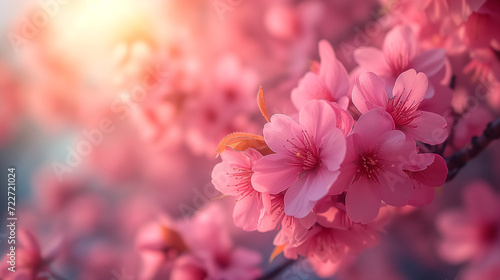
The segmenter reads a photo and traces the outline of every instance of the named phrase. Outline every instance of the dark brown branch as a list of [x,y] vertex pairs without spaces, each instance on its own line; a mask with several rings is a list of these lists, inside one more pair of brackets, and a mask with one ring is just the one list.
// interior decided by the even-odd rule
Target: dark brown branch
[[493,141],[500,138],[500,118],[495,121],[489,123],[481,136],[474,136],[468,146],[456,152],[451,156],[446,158],[447,165],[449,170],[447,180],[448,181],[452,180],[458,173],[467,163],[469,161],[477,156],[481,152]]

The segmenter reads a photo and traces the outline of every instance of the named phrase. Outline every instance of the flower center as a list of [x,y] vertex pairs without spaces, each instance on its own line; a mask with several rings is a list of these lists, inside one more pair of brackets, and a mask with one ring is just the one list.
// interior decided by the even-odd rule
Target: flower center
[[363,176],[367,177],[370,180],[377,181],[378,179],[378,174],[381,169],[381,165],[379,160],[372,154],[363,154],[362,156],[361,154],[357,164],[358,168],[357,173],[355,177],[355,181],[356,180]]
[[410,97],[411,93],[405,94],[404,91],[400,95],[396,97],[392,97],[388,102],[386,110],[392,117],[396,126],[403,126],[407,125],[413,121],[417,117],[422,113],[418,109],[419,104],[412,100],[411,105],[407,106],[408,101]]
[[228,183],[227,187],[232,187],[236,189],[241,197],[237,199],[242,199],[249,195],[258,194],[251,185],[251,178],[253,171],[245,168],[233,167],[233,173],[228,172],[226,175],[232,178]]
[[302,167],[301,176],[312,170],[316,168],[320,163],[319,151],[315,146],[313,140],[309,135],[306,130],[301,130],[302,134],[287,140],[291,147],[288,150],[290,158],[289,164],[294,165],[298,165]]

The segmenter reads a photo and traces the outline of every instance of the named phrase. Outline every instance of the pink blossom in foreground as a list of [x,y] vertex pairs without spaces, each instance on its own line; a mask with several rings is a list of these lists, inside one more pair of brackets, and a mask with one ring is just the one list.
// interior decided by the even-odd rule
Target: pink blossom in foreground
[[434,195],[434,188],[442,186],[446,181],[448,170],[445,160],[441,156],[434,154],[427,153],[425,154],[418,154],[417,157],[424,158],[421,163],[406,169],[405,171],[412,180],[413,190],[413,197],[409,200],[409,204],[415,206],[421,206],[432,202]]
[[414,141],[408,138],[401,131],[393,130],[395,126],[391,116],[382,109],[374,109],[361,116],[355,126],[351,135],[347,137],[347,151],[346,158],[340,169],[341,173],[331,190],[330,194],[338,194],[347,190],[346,201],[346,210],[349,217],[353,222],[369,223],[377,217],[382,200],[388,205],[397,206],[403,206],[408,204],[408,200],[412,197],[413,193],[411,180],[402,168],[409,162],[416,149]]
[[291,94],[291,98],[294,105],[299,111],[309,101],[319,99],[324,99],[333,102],[337,102],[342,108],[347,108],[349,101],[347,95],[350,87],[348,74],[345,68],[339,60],[335,56],[335,54],[330,44],[327,41],[323,40],[319,42],[319,50],[321,61],[319,73],[309,72],[300,80],[298,87],[293,90]]
[[269,223],[265,221],[270,215],[265,215],[264,203],[263,199],[270,199],[268,194],[263,194],[255,190],[251,184],[251,178],[253,174],[252,168],[255,162],[263,156],[255,149],[249,149],[243,152],[236,151],[230,148],[226,148],[226,151],[221,154],[222,162],[215,166],[212,173],[212,182],[216,189],[225,195],[236,197],[236,203],[234,208],[233,215],[235,225],[249,231],[257,230],[262,231],[267,231],[275,228],[275,226],[269,227]]
[[253,168],[252,185],[258,191],[276,194],[286,190],[285,199],[285,211],[287,215],[303,218],[311,211],[317,201],[327,194],[330,187],[335,181],[339,174],[338,168],[344,159],[346,147],[344,134],[336,126],[337,122],[335,113],[329,103],[323,100],[319,101],[314,100],[308,103],[300,112],[298,123],[288,116],[279,114],[273,115],[270,122],[264,126],[264,137],[267,144],[276,154],[267,155],[256,162]]
[[346,215],[344,202],[345,195],[328,196],[324,198],[316,205],[315,210],[317,221],[311,228],[295,239],[289,238],[287,240],[285,232],[287,230],[284,226],[273,241],[276,246],[284,246],[283,252],[286,258],[296,259],[300,256],[306,257],[318,274],[324,277],[331,276],[336,272],[339,263],[347,257],[351,257],[361,252],[364,248],[375,245],[378,241],[378,236],[377,232],[385,223],[386,219],[386,215],[381,215],[376,221],[366,225],[355,223]]
[[411,69],[400,75],[397,79],[391,95],[388,97],[385,90],[384,81],[372,72],[366,72],[360,75],[354,86],[352,94],[352,100],[359,111],[363,114],[374,108],[383,108],[390,114],[394,122],[396,128],[404,132],[409,136],[417,140],[433,145],[442,143],[448,137],[447,124],[445,118],[435,113],[418,110],[424,97],[428,82],[427,77],[422,73],[417,74],[415,70]]

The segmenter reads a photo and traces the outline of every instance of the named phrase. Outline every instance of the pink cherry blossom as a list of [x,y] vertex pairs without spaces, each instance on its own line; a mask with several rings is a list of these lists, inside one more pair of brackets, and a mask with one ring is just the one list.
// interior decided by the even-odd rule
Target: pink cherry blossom
[[414,165],[404,171],[412,179],[413,187],[413,197],[409,200],[409,204],[415,206],[420,206],[431,203],[434,196],[434,188],[442,186],[446,181],[448,170],[445,160],[441,156],[434,154],[427,153],[425,154],[418,154],[417,157],[423,158],[421,164],[411,164]]
[[409,136],[417,140],[433,145],[442,143],[448,136],[446,119],[435,113],[418,110],[424,97],[428,82],[427,77],[422,73],[417,74],[415,70],[411,69],[401,74],[397,79],[391,95],[387,95],[385,90],[384,81],[372,72],[366,72],[360,75],[353,88],[352,97],[353,102],[361,113],[365,113],[374,108],[383,108],[391,115],[394,121],[396,128],[404,132]]
[[351,135],[347,137],[347,151],[346,158],[340,168],[341,174],[330,191],[331,194],[338,194],[347,190],[346,201],[346,210],[349,217],[353,222],[369,223],[377,217],[382,199],[387,205],[398,206],[404,206],[412,196],[413,192],[411,180],[402,168],[408,163],[416,149],[414,141],[407,138],[401,131],[393,130],[395,126],[391,116],[381,109],[374,109],[361,116],[355,126]]
[[362,47],[357,49],[354,53],[354,57],[362,70],[373,72],[383,78],[389,88],[393,86],[398,76],[409,69],[414,69],[419,72],[423,72],[430,80],[429,86],[426,90],[425,98],[432,98],[435,94],[439,96],[441,92],[435,92],[435,87],[438,87],[445,75],[446,70],[445,65],[445,50],[441,49],[432,49],[421,52],[418,47],[418,42],[413,30],[409,26],[401,25],[393,28],[386,36],[382,50],[372,47]]
[[298,123],[288,116],[278,114],[271,116],[271,122],[266,124],[264,128],[264,137],[267,144],[276,154],[267,155],[256,162],[253,168],[252,185],[258,191],[276,194],[286,190],[285,199],[285,214],[303,218],[310,212],[317,201],[327,194],[330,187],[339,175],[339,167],[345,156],[345,137],[341,130],[336,127],[337,119],[331,105],[324,101],[310,101],[300,112]]
[[336,102],[343,108],[347,108],[348,102],[348,97],[347,97],[350,86],[347,71],[340,61],[338,61],[330,44],[327,41],[323,40],[319,42],[319,50],[321,61],[319,73],[309,72],[303,77],[299,83],[298,87],[293,90],[291,94],[291,98],[294,105],[299,111],[309,101],[319,99],[323,99]]
[[255,149],[249,149],[243,152],[236,151],[230,148],[226,148],[226,151],[221,154],[222,162],[215,166],[212,173],[212,182],[217,190],[225,195],[236,197],[236,204],[234,208],[233,215],[235,225],[249,231],[257,230],[262,231],[266,231],[276,228],[265,221],[268,216],[264,208],[264,199],[267,199],[268,194],[263,194],[255,190],[251,183],[251,178],[253,174],[252,168],[255,162],[263,156]]

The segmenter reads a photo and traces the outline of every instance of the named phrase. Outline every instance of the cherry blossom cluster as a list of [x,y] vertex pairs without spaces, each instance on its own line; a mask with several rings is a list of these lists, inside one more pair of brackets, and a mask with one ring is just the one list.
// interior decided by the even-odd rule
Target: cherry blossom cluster
[[[377,72],[361,71],[351,87],[346,69],[336,58],[332,48],[326,40],[319,43],[320,63],[317,69],[306,73],[291,94],[292,101],[298,111],[296,115],[274,114],[269,119],[262,92],[259,92],[258,100],[262,113],[268,120],[263,129],[263,137],[241,133],[230,134],[221,143],[219,149],[222,161],[213,168],[212,183],[224,195],[237,197],[233,215],[235,224],[245,230],[271,231],[279,229],[273,244],[288,258],[306,257],[319,267],[339,261],[344,255],[358,252],[377,240],[377,230],[381,229],[391,208],[409,205],[418,206],[432,202],[434,189],[445,182],[448,170],[444,159],[439,155],[420,149],[419,145],[440,145],[448,137],[447,122],[443,116],[427,110],[423,105],[426,99],[440,98],[441,92],[429,83],[429,76],[436,73],[435,67],[444,65],[444,53],[439,50],[428,51],[426,55],[406,58],[400,54],[409,51],[406,41],[399,36],[405,28],[398,26],[387,35],[386,41],[398,41],[387,46],[386,65],[380,65]],[[366,58],[366,64],[375,63],[372,56],[362,52],[383,52],[376,50],[360,49],[358,59]],[[422,70],[418,73],[414,67]]]

